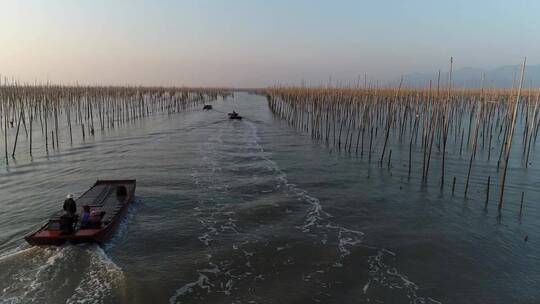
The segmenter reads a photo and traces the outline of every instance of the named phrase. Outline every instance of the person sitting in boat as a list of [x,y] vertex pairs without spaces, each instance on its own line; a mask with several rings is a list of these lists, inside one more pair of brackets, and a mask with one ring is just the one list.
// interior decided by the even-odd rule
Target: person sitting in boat
[[106,211],[91,210],[90,206],[84,204],[83,208],[83,212],[81,216],[81,219],[80,228],[83,229],[97,228],[101,227],[101,221]]
[[102,221],[103,216],[105,215],[105,211],[92,210],[90,213],[90,216],[88,222],[88,226],[95,228],[97,228],[101,227]]
[[71,215],[75,215],[77,209],[75,200],[73,198],[73,194],[68,194],[65,201],[64,200],[63,209],[64,211],[71,214]]
[[87,226],[89,222],[90,218],[90,208],[88,205],[84,205],[83,207],[83,211],[81,215],[81,225],[80,223],[81,228],[83,228]]

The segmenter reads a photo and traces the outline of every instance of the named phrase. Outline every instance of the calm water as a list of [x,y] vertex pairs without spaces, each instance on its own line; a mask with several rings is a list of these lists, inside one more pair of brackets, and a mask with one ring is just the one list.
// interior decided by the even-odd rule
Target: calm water
[[[393,167],[389,170],[353,156],[336,153],[273,117],[264,97],[237,93],[235,99],[215,102],[213,112],[194,111],[139,121],[127,127],[96,135],[94,139],[29,159],[22,153],[7,171],[3,164],[0,174],[0,303],[450,303],[540,303],[540,212],[538,206],[540,174],[534,167],[524,170],[518,164],[510,171],[508,197],[502,219],[497,219],[494,197],[487,211],[483,209],[485,181],[483,174],[491,170],[490,164],[478,163],[468,199],[463,200],[463,159],[449,157],[447,171],[459,177],[455,197],[446,189],[442,195],[436,184],[420,187],[417,176],[407,180],[406,156],[394,148]],[[103,247],[83,245],[54,248],[28,248],[23,239],[24,234],[36,228],[50,213],[59,209],[66,193],[82,194],[98,178],[137,178],[137,199],[114,238]],[[520,191],[526,191],[526,214],[520,221],[517,216]],[[229,122],[224,114],[234,108],[248,119]]]

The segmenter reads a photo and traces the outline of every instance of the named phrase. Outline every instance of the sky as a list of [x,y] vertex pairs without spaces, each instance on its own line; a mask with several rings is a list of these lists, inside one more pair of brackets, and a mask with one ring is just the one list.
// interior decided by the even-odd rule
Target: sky
[[331,82],[336,85],[347,85],[366,75],[370,81],[386,81],[399,78],[401,74],[447,70],[450,56],[454,56],[454,67],[494,68],[502,65],[519,64],[526,55],[528,64],[540,64],[540,1],[456,0],[449,1],[421,0],[322,1],[316,0],[214,0],[142,1],[133,0],[55,1],[0,0],[0,75],[26,83],[45,82],[71,84],[256,87],[293,84],[319,85]]

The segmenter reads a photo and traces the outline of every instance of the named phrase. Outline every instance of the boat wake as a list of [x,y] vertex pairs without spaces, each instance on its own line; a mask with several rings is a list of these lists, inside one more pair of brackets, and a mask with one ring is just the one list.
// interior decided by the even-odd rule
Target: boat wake
[[[326,212],[318,199],[288,180],[286,175],[263,148],[254,123],[245,121],[242,129],[235,128],[233,137],[221,128],[210,137],[208,141],[201,146],[201,165],[193,170],[192,177],[194,182],[201,190],[199,205],[192,213],[200,222],[204,232],[199,236],[199,240],[209,248],[202,268],[196,270],[197,279],[182,286],[170,297],[170,304],[191,300],[211,299],[213,295],[232,295],[236,301],[257,303],[261,300],[255,291],[258,281],[263,280],[272,275],[279,278],[281,272],[261,271],[265,264],[257,256],[259,249],[277,243],[272,236],[252,230],[242,228],[246,224],[241,220],[242,204],[232,202],[241,201],[245,197],[251,198],[268,195],[275,201],[265,203],[278,206],[281,200],[295,200],[308,208],[301,211],[303,219],[292,227],[312,240],[317,246],[333,250],[335,258],[331,263],[322,263],[309,270],[304,269],[301,278],[306,284],[317,284],[317,294],[312,297],[315,301],[323,301],[325,297],[331,297],[328,287],[335,283],[329,273],[347,266],[348,260],[355,249],[361,249],[370,252],[365,263],[369,269],[357,269],[367,275],[362,291],[364,301],[379,300],[371,297],[370,291],[374,289],[389,289],[402,291],[406,303],[440,303],[433,299],[419,296],[419,287],[391,265],[396,258],[395,254],[388,250],[363,244],[364,236],[363,232],[344,227],[333,220],[332,215]],[[303,261],[284,253],[279,264],[285,267],[292,266]],[[232,251],[220,256],[212,253],[213,246],[223,247],[232,244]],[[275,247],[276,254],[282,254],[296,245],[290,244]],[[249,290],[249,294],[235,295],[235,290]],[[284,212],[294,217],[295,212],[287,208]],[[236,175],[234,179],[228,176],[232,172]]]
[[74,246],[52,247],[47,248],[33,247],[3,258],[0,262],[1,273],[0,292],[1,303],[105,303],[112,299],[117,299],[116,294],[125,280],[122,270],[110,260],[102,248],[96,245],[87,246]]

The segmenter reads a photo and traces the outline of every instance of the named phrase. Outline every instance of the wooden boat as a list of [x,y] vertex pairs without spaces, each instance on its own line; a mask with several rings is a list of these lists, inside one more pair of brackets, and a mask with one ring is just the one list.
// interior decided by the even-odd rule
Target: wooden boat
[[233,111],[232,113],[228,113],[228,114],[229,119],[234,119],[241,120],[242,118],[242,116],[241,116],[237,113]]
[[60,211],[52,215],[48,222],[43,225],[39,230],[30,234],[25,237],[26,241],[32,245],[61,245],[67,242],[72,243],[103,243],[109,239],[113,234],[118,225],[127,212],[129,205],[134,201],[136,184],[136,180],[98,180],[91,188],[80,196],[76,201],[79,218],[82,211],[83,206],[88,205],[92,211],[104,213],[100,225],[91,227],[80,227],[80,219],[76,222],[73,233],[67,234],[61,228],[61,217],[64,212]]

